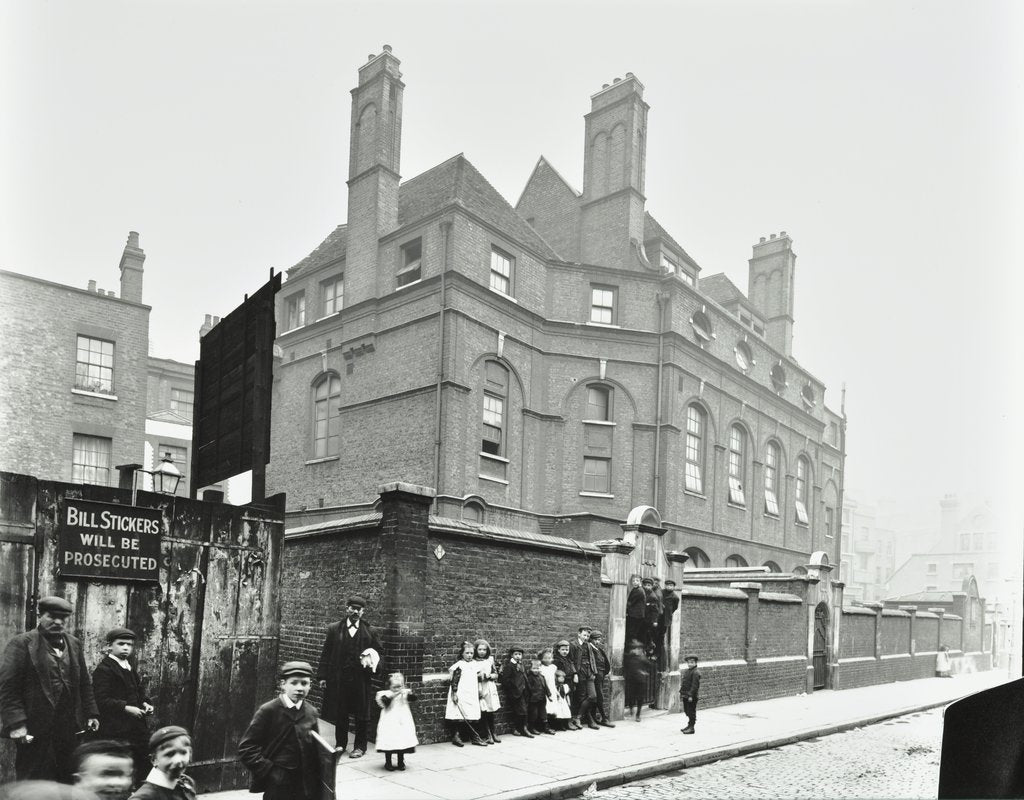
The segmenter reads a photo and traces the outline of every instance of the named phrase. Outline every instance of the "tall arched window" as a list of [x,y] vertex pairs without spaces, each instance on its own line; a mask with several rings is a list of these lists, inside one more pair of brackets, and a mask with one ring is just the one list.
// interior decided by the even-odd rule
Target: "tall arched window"
[[485,367],[485,381],[482,418],[483,428],[481,451],[488,454],[502,456],[505,451],[506,404],[508,389],[508,370],[496,361],[487,361]]
[[340,438],[340,377],[334,373],[327,373],[320,378],[314,386],[313,396],[313,458],[324,458],[338,455]]
[[808,479],[810,472],[810,467],[808,459],[804,456],[800,456],[797,460],[797,466],[795,490],[795,507],[797,522],[804,525],[809,525],[809,519],[807,510],[808,490]]
[[778,485],[778,480],[780,457],[780,448],[776,442],[768,442],[765,452],[764,473],[764,485],[765,513],[775,517],[779,516]]
[[744,484],[745,486],[746,440],[745,430],[739,425],[735,424],[730,427],[729,442],[728,469],[729,477],[729,502],[738,505],[745,505]]
[[683,551],[689,556],[689,560],[685,564],[685,569],[696,568],[705,568],[710,567],[710,559],[704,551],[696,547],[688,547]]
[[698,404],[692,404],[687,407],[686,439],[685,446],[685,490],[703,494],[703,477],[705,457],[705,442],[706,414]]
[[725,562],[725,567],[732,568],[747,567],[748,565],[747,561],[741,556],[737,554],[728,556]]

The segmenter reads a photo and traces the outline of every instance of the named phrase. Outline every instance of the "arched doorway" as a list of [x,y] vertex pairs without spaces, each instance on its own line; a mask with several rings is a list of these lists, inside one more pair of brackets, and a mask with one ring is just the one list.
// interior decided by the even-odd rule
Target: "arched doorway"
[[814,690],[826,688],[827,680],[827,648],[829,624],[829,609],[825,602],[821,602],[815,607],[814,618],[814,640],[812,657],[813,669],[813,686]]

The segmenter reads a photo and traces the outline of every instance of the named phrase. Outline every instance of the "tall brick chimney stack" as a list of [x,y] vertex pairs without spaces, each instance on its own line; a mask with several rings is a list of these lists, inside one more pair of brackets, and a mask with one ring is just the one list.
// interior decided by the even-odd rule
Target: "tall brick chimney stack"
[[145,259],[145,254],[139,245],[139,233],[131,230],[121,258],[119,267],[121,275],[120,282],[120,295],[122,299],[137,303],[142,303],[143,275],[143,266]]
[[399,69],[400,61],[392,54],[390,45],[384,45],[382,53],[370,58],[359,70],[359,85],[351,91],[352,101],[345,284],[346,304],[353,304],[376,295],[379,239],[397,228],[403,86]]
[[751,302],[765,318],[766,338],[769,344],[780,352],[788,356],[792,355],[794,293],[796,254],[792,251],[792,239],[783,231],[777,236],[773,233],[769,238],[761,237],[759,242],[753,246],[753,257],[749,260],[748,295]]
[[642,268],[639,253],[643,238],[644,224],[647,114],[649,107],[643,100],[644,85],[630,72],[623,78],[617,78],[592,96],[592,111],[585,116],[584,174],[581,223],[581,259],[586,263],[631,268]]

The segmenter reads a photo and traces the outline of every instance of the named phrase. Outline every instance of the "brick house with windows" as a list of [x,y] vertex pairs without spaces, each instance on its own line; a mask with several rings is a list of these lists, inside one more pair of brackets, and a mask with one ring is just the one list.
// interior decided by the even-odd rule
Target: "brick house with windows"
[[792,357],[794,250],[787,234],[760,239],[749,262],[750,292],[745,296],[725,275],[700,276],[700,266],[644,207],[647,107],[641,83],[631,74],[596,93],[585,121],[584,187],[578,193],[541,157],[513,208],[461,154],[405,182],[399,180],[403,91],[399,61],[388,49],[363,66],[352,94],[348,219],[290,271],[280,295],[270,486],[288,495],[295,524],[345,515],[373,502],[377,485],[394,479],[436,488],[435,513],[451,519],[471,518],[544,534],[558,528],[584,539],[599,540],[639,505],[658,508],[674,549],[699,551],[709,566],[723,566],[731,556],[792,571],[820,549],[835,561],[842,468],[841,418],[824,405],[824,385]]
[[[794,251],[786,233],[760,239],[749,262],[750,292],[746,297],[723,275],[700,277],[701,267],[645,208],[647,103],[634,75],[601,88],[586,116],[583,190],[572,187],[541,157],[513,207],[461,153],[409,180],[400,180],[403,85],[398,60],[388,47],[361,67],[352,103],[347,219],[288,272],[279,296],[268,491],[288,495],[281,657],[317,659],[324,625],[342,612],[347,591],[365,595],[393,667],[424,686],[423,720],[444,712],[440,689],[453,641],[480,634],[498,643],[551,644],[586,619],[606,629],[613,666],[621,666],[626,593],[631,572],[682,579],[683,561],[727,574],[729,569],[814,573],[792,584],[812,586],[802,596],[767,593],[770,603],[793,603],[793,646],[806,650],[815,607],[842,595],[827,575],[839,558],[837,510],[841,506],[844,420],[824,405],[825,385],[792,357]],[[805,690],[810,653],[771,652],[769,662],[739,668],[730,648],[746,629],[730,607],[724,668],[755,697]],[[681,633],[682,606],[673,623],[670,652],[677,657]],[[672,665],[663,700],[672,703]],[[748,596],[730,588],[729,603]]]

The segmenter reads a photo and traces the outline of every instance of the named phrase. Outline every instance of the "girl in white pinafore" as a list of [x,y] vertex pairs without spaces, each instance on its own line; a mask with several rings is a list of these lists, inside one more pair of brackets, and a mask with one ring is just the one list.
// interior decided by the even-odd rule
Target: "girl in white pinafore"
[[466,640],[462,646],[460,660],[450,667],[451,681],[446,703],[445,718],[453,727],[452,743],[459,747],[464,746],[460,732],[465,733],[474,745],[486,745],[472,725],[480,720],[480,700],[478,682],[478,672],[474,656],[474,645]]
[[[417,700],[417,696],[405,686],[404,676],[400,673],[394,673],[389,676],[389,688],[376,693],[375,699],[381,711],[377,729],[375,749],[386,756],[385,770],[396,770],[405,771],[404,754],[414,752],[418,743],[414,722],[409,702]],[[397,755],[397,767],[392,764],[392,754]]]
[[478,672],[479,690],[481,712],[480,735],[489,744],[501,743],[495,731],[494,715],[501,707],[497,686],[498,674],[490,645],[486,640],[481,638],[474,642],[475,660]]
[[[549,718],[549,727],[554,730],[563,730],[563,721],[571,718],[570,706],[564,693],[560,692],[556,680],[557,666],[553,661],[553,648],[544,648],[539,654],[541,665],[540,671],[546,685],[548,696],[546,704],[546,713]],[[555,723],[551,724],[550,718],[554,718]]]

